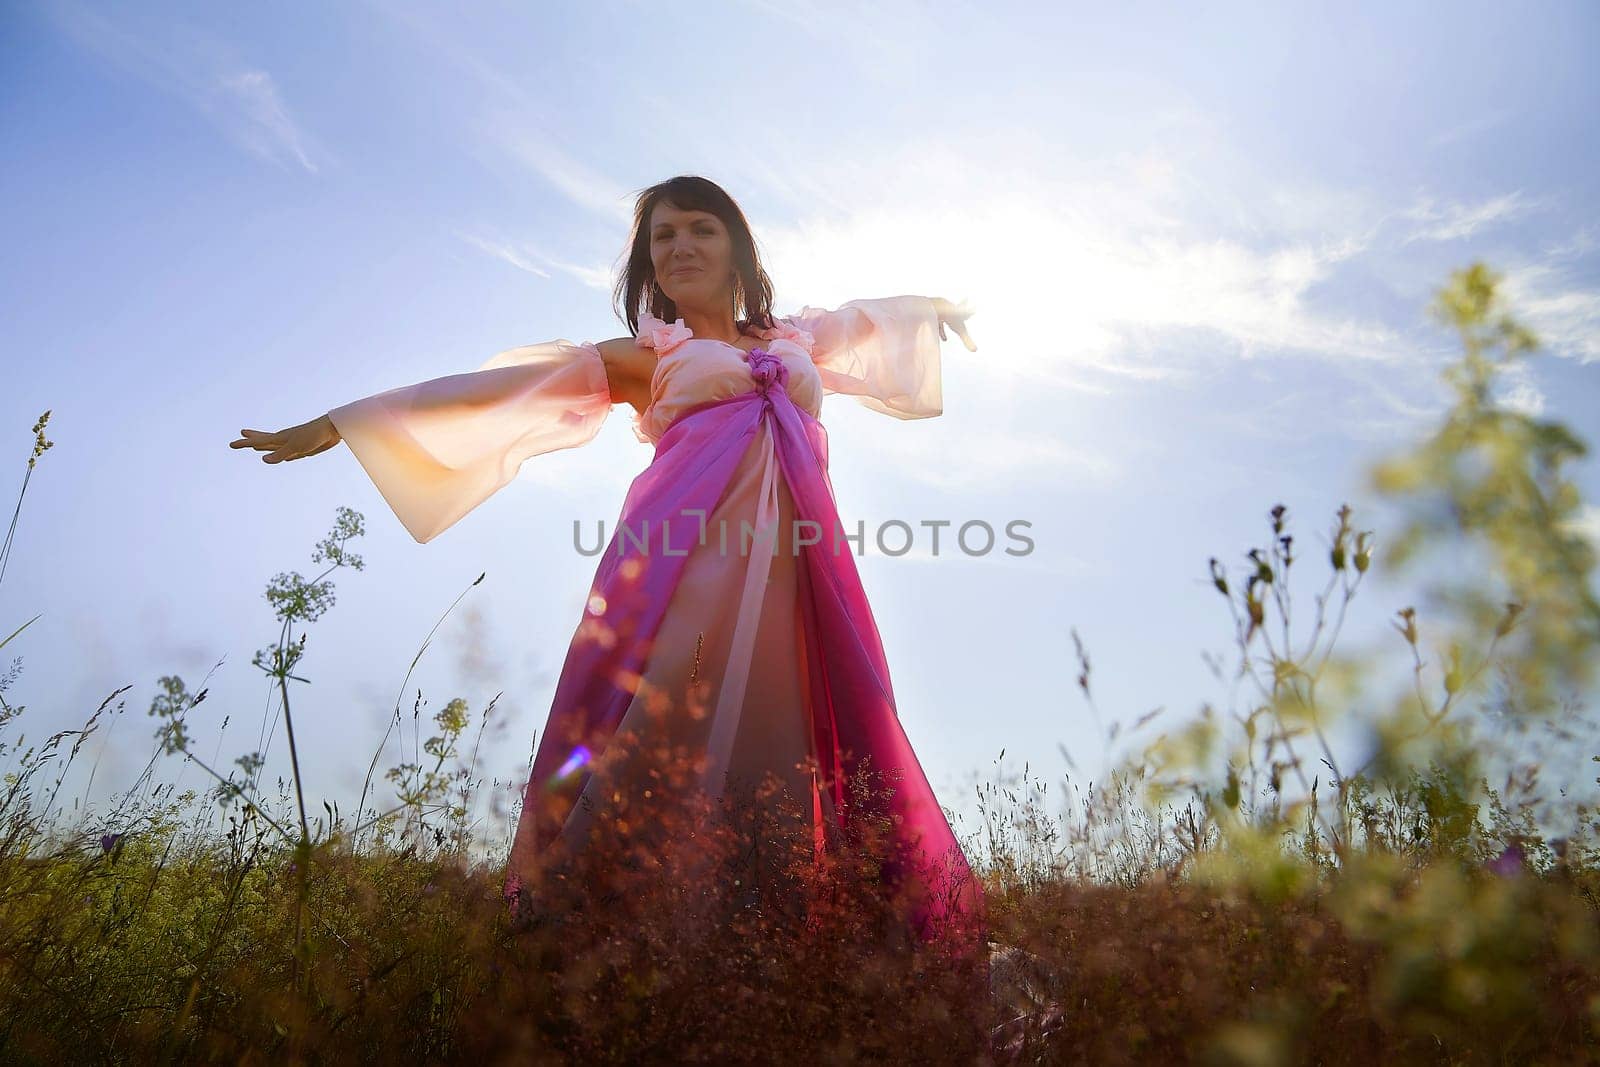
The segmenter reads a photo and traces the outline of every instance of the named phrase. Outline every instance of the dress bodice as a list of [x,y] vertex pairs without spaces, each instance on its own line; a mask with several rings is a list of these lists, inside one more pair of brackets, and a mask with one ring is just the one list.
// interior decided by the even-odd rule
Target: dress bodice
[[787,373],[775,376],[758,371],[762,358],[757,356],[752,366],[751,352],[729,342],[694,337],[681,318],[670,324],[647,313],[642,316],[636,343],[655,350],[656,362],[650,386],[651,401],[642,414],[633,420],[634,432],[641,441],[655,443],[682,413],[704,404],[760,389],[762,377],[773,377],[767,388],[783,387],[795,405],[818,418],[825,389],[811,355],[812,335],[780,319],[773,329],[746,331],[750,335],[764,340],[754,351],[764,350],[781,362]]
[[[594,439],[615,403],[604,355],[596,343],[556,339],[504,349],[476,369],[386,390],[331,409],[327,415],[405,527],[419,543],[427,543],[513,479],[525,460],[556,450],[580,446]],[[908,295],[849,301],[834,310],[806,306],[767,329],[745,331],[762,342],[754,359],[743,347],[714,339],[694,337],[681,318],[673,324],[645,314],[636,342],[655,351],[649,406],[632,423],[640,441],[656,444],[683,414],[699,406],[760,390],[770,399],[780,387],[799,409],[818,419],[824,394],[850,394],[865,407],[900,419],[924,419],[942,413],[938,312],[932,298]]]

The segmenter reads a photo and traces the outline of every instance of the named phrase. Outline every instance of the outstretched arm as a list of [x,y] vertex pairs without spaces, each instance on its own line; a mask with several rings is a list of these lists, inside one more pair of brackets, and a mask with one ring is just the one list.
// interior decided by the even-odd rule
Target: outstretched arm
[[303,458],[318,454],[337,444],[342,438],[329,416],[325,414],[307,422],[274,433],[250,429],[240,429],[241,437],[229,443],[231,448],[249,448],[270,453],[262,457],[264,462],[273,463]]
[[[248,448],[269,453],[261,458],[269,464],[300,459],[319,454],[339,443],[344,438],[328,413],[309,421],[275,432],[244,428],[239,431],[241,436],[230,443],[231,449]],[[650,372],[648,361],[641,359],[631,337],[597,343],[606,367],[607,391],[614,400],[629,402],[641,411],[649,396],[640,396]]]
[[249,430],[231,446],[270,450],[267,463],[314,455],[344,440],[406,529],[420,543],[428,542],[514,478],[522,463],[532,456],[584,444],[594,437],[612,406],[611,366],[598,345],[557,340],[504,350],[476,369],[382,392],[337,407],[309,422],[271,435]]
[[826,392],[854,395],[864,407],[904,419],[928,418],[942,413],[941,372],[939,342],[944,339],[947,324],[959,334],[970,351],[976,349],[965,329],[965,319],[974,313],[968,304],[955,305],[945,299],[910,295],[876,299],[852,300],[831,311],[807,306],[787,321],[809,338],[811,354]]
[[944,298],[932,297],[939,320],[939,334],[941,341],[947,339],[945,328],[947,323],[962,340],[968,351],[976,352],[977,348],[966,329],[965,320],[976,313],[970,302],[964,299],[959,304],[955,304]]

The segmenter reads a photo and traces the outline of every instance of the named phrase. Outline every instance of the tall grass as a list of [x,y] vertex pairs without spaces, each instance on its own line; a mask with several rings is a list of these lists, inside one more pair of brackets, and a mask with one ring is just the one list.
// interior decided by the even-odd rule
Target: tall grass
[[[1288,508],[1275,505],[1240,574],[1211,559],[1208,571],[1235,637],[1236,662],[1214,666],[1234,702],[1143,742],[1154,715],[1125,724],[1097,708],[1089,651],[1074,632],[1078,690],[1117,758],[1102,783],[1068,786],[1057,807],[1030,765],[979,787],[980,826],[962,839],[989,897],[987,950],[904,937],[904,900],[878,877],[892,836],[872,817],[853,821],[818,860],[790,798],[766,789],[718,807],[692,788],[698,767],[661,744],[642,754],[659,772],[647,792],[619,798],[582,852],[547,856],[529,910],[510,913],[501,898],[502,855],[482,852],[472,824],[479,742],[494,701],[476,717],[460,698],[443,703],[411,759],[385,771],[394,803],[375,803],[379,745],[353,816],[314,799],[299,767],[295,691],[311,624],[334,605],[334,572],[360,570],[361,516],[344,508],[313,553],[318,575],[279,574],[267,585],[278,637],[253,660],[278,691],[260,746],[225,766],[195,754],[188,718],[208,692],[164,676],[149,709],[157,728],[146,772],[104,812],[67,819],[59,788],[123,687],[78,730],[58,732],[36,749],[12,737],[23,709],[3,700],[18,672],[0,678],[0,757],[9,761],[0,816],[0,1050],[4,1061],[987,1062],[1576,1062],[1600,1058],[1600,822],[1567,782],[1540,779],[1551,753],[1594,741],[1579,701],[1600,642],[1591,547],[1573,525],[1583,503],[1561,468],[1585,451],[1571,431],[1498,406],[1494,375],[1536,344],[1499,306],[1493,274],[1478,265],[1452,275],[1433,309],[1463,336],[1463,360],[1447,374],[1456,399],[1438,433],[1375,469],[1374,486],[1401,504],[1409,525],[1389,536],[1362,529],[1348,506],[1330,519],[1309,622],[1294,607],[1306,562]],[[1469,551],[1480,565],[1472,574],[1434,567],[1424,608],[1402,607],[1392,617],[1405,686],[1385,692],[1391,666],[1341,653],[1337,638],[1378,574]],[[191,758],[210,784],[180,793],[152,779],[161,759]],[[281,718],[291,773],[269,792],[261,778]],[[1352,766],[1332,739],[1355,726],[1372,740]],[[864,772],[849,787],[863,801],[894,783]],[[40,419],[28,474],[47,444]]]

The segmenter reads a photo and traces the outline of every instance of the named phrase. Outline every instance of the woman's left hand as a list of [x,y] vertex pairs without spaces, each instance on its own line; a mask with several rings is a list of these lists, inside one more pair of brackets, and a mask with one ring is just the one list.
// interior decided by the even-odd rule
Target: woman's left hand
[[948,339],[944,328],[948,324],[961,339],[969,351],[975,352],[977,349],[966,329],[965,320],[975,314],[975,310],[965,298],[960,304],[954,304],[943,298],[932,298],[939,318],[939,333],[941,341]]

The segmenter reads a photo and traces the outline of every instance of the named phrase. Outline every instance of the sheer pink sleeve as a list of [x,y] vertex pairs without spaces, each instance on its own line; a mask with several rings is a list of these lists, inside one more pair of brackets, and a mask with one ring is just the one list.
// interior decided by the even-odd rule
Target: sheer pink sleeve
[[530,457],[587,443],[597,434],[612,405],[603,358],[595,344],[556,340],[504,350],[476,369],[378,393],[332,409],[327,415],[407,531],[421,544],[431,540],[514,478],[522,463]]
[[867,408],[903,419],[928,418],[942,413],[939,319],[932,298],[909,296],[852,300],[831,311],[807,306],[787,320],[812,338],[811,353],[826,392],[852,395]]

